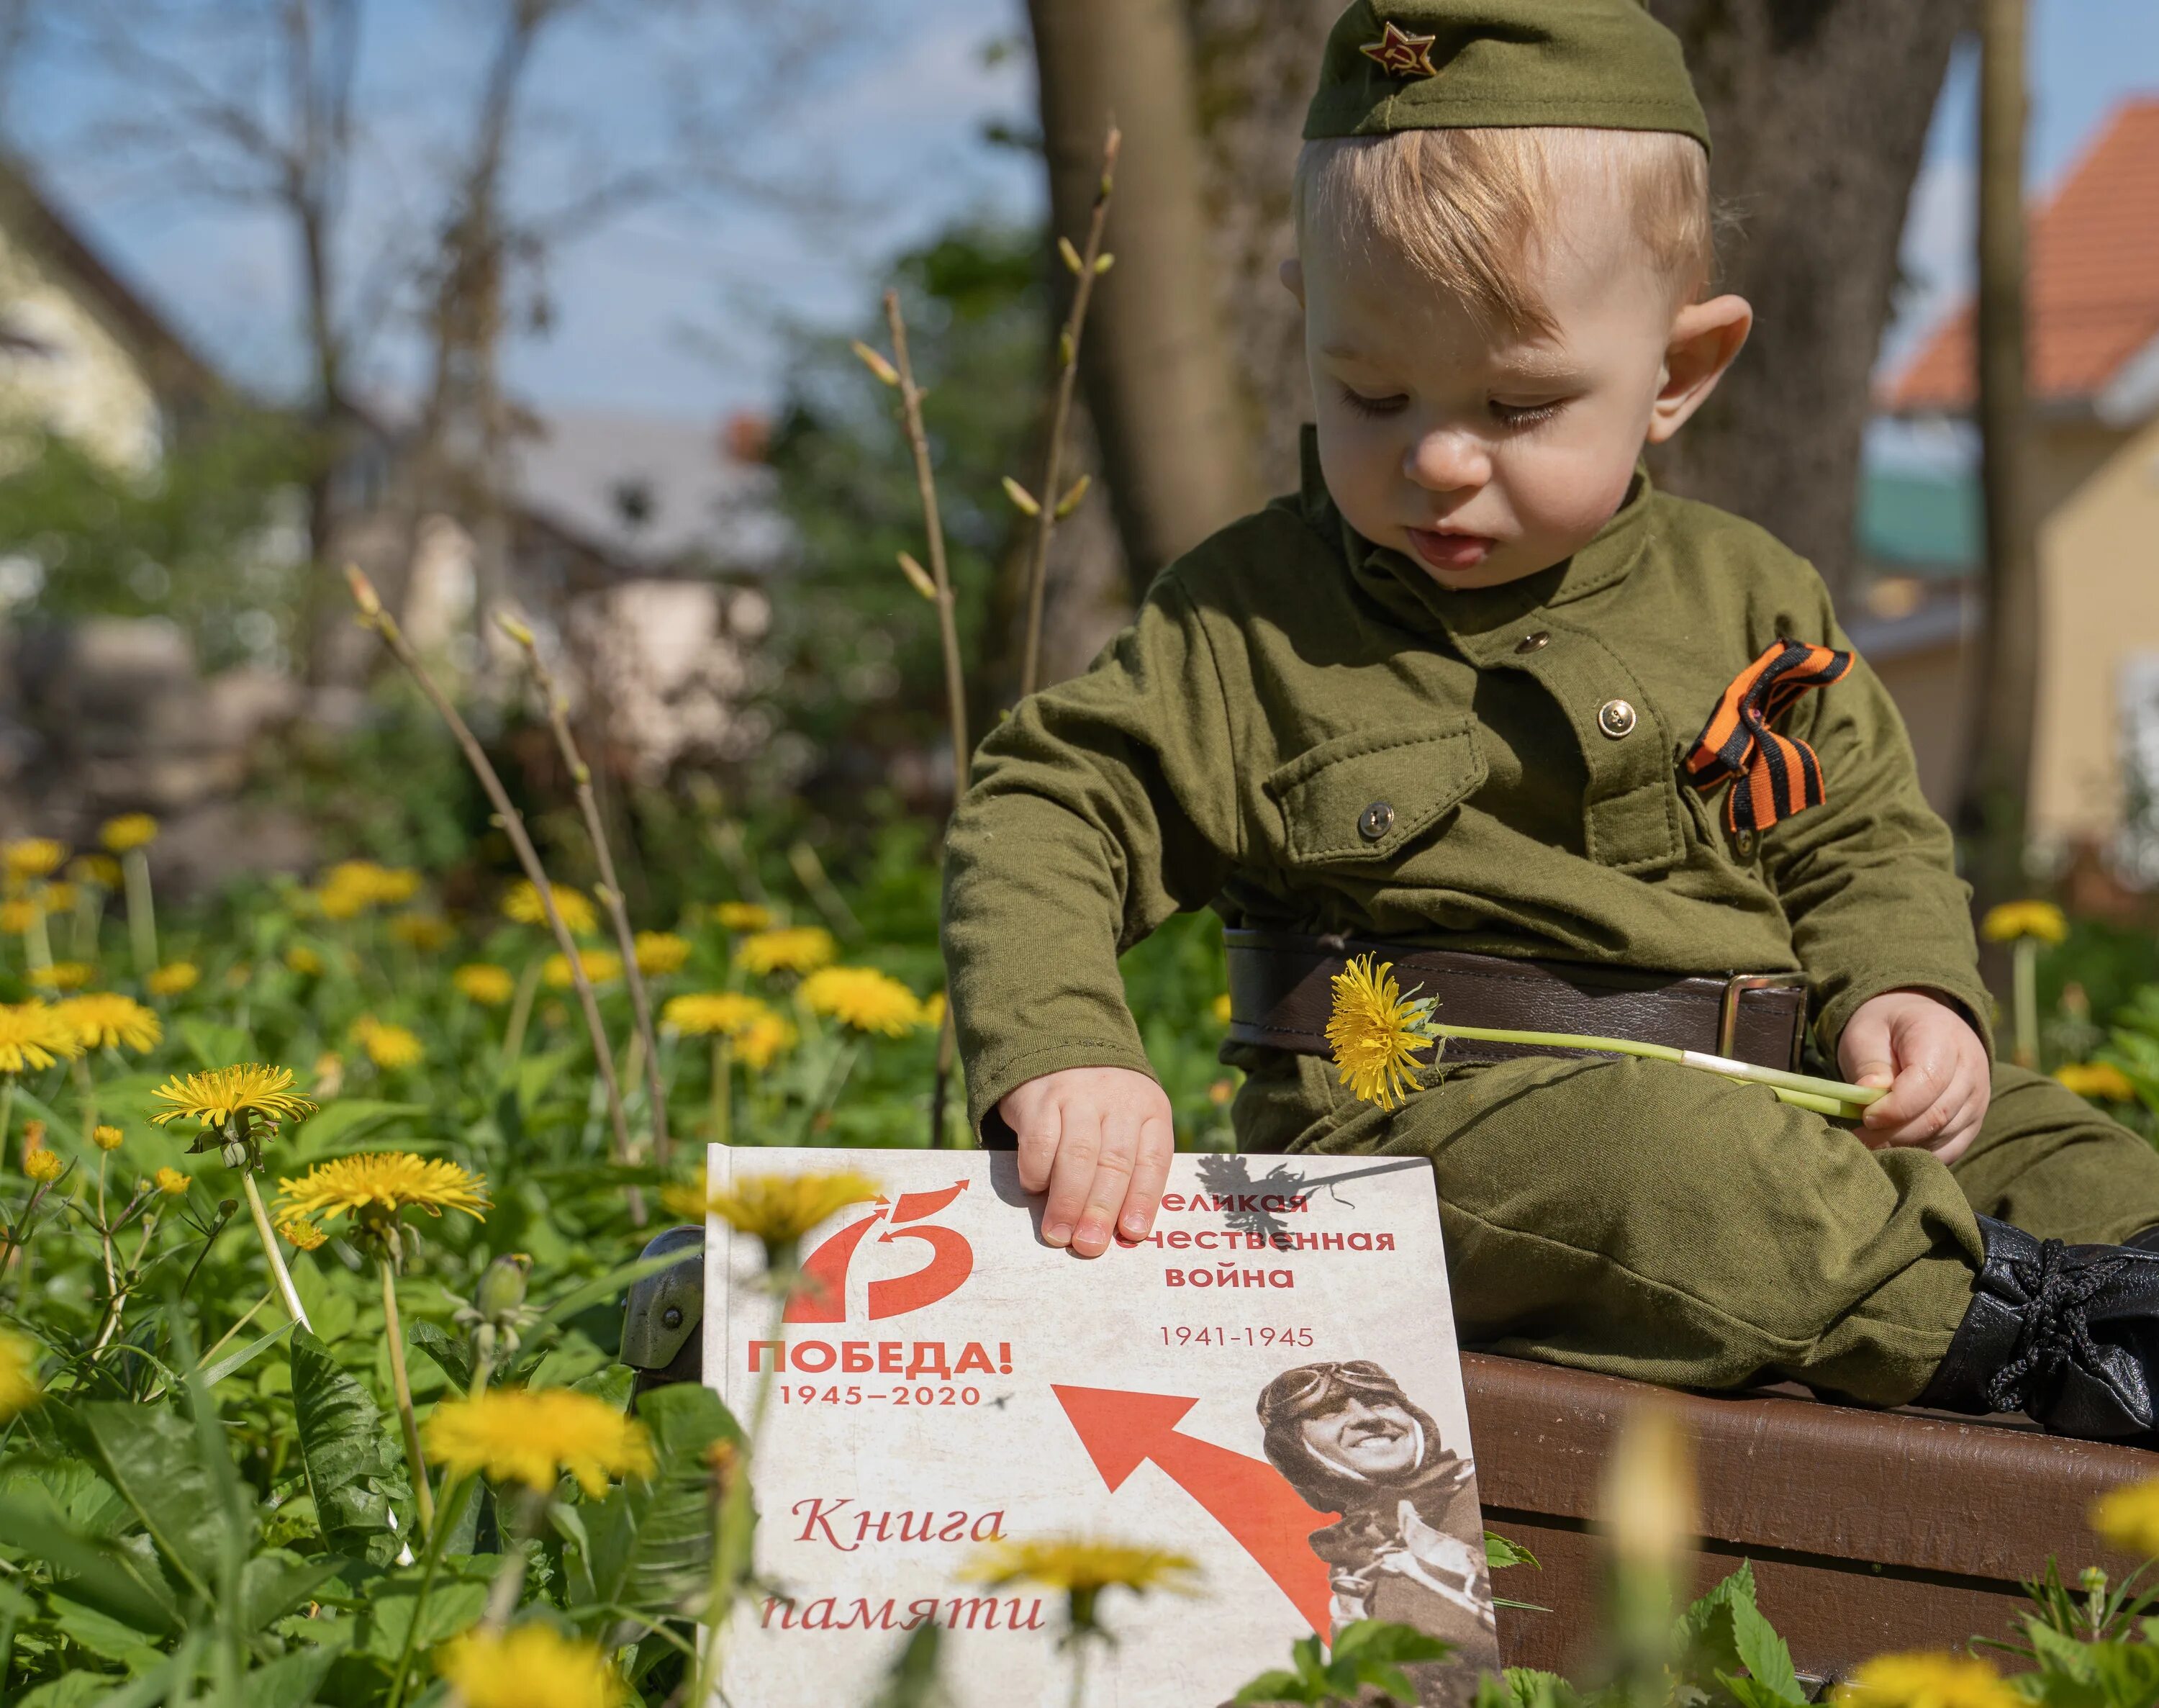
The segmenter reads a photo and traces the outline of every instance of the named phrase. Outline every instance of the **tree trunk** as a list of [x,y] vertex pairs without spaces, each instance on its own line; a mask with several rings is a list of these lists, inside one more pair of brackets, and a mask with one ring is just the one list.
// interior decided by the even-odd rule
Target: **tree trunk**
[[1083,387],[1100,438],[1102,464],[1135,593],[1177,555],[1254,505],[1259,492],[1250,462],[1251,425],[1241,405],[1221,317],[1202,189],[1203,173],[1190,54],[1181,0],[1029,0],[1054,229],[1078,242],[1097,190],[1104,136],[1113,118],[1125,135],[1105,239],[1116,264],[1093,298],[1081,354]]
[[1682,40],[1713,136],[1712,188],[1741,226],[1723,247],[1724,287],[1749,298],[1758,316],[1748,347],[1701,413],[1658,458],[1658,476],[1673,489],[1753,520],[1814,562],[1840,600],[1851,593],[1861,438],[1872,407],[1870,380],[1897,278],[1897,255],[1909,193],[1955,34],[1970,18],[1970,0],[1652,0],[1651,8]]
[[1978,390],[1986,543],[1983,627],[1970,691],[1967,770],[1958,810],[1958,830],[1971,841],[1971,872],[1980,907],[2010,898],[2022,888],[2027,798],[2032,768],[2041,618],[2036,542],[2030,499],[2025,378],[2023,156],[2027,103],[2024,65],[2026,0],[1983,0],[1981,13],[1977,324]]

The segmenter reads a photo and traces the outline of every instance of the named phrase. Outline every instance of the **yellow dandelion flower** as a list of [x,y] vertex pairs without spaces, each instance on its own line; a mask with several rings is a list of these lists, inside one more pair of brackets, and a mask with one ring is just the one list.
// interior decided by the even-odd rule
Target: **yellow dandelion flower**
[[483,1221],[489,1206],[484,1178],[454,1163],[403,1152],[378,1152],[334,1158],[315,1165],[303,1178],[280,1180],[279,1215],[330,1222],[349,1214],[364,1224],[379,1224],[412,1207],[438,1218],[444,1209],[455,1209]]
[[137,812],[118,815],[106,821],[100,831],[100,841],[111,854],[122,854],[148,845],[160,834],[158,820],[149,814]]
[[1864,1663],[1832,1693],[1831,1700],[1840,1708],[2023,1708],[2024,1698],[1985,1660],[1939,1653],[1909,1653],[1880,1656]]
[[0,861],[8,878],[18,882],[32,881],[45,877],[61,867],[68,851],[61,842],[49,838],[27,838],[10,841],[0,846]]
[[799,1042],[799,1030],[790,1020],[773,1012],[755,1017],[734,1040],[735,1056],[753,1071],[763,1071]]
[[416,869],[406,867],[378,867],[372,877],[376,899],[386,904],[398,905],[410,901],[420,892],[422,876]]
[[377,1068],[389,1072],[416,1065],[425,1058],[425,1047],[418,1036],[408,1028],[377,1021],[371,1016],[363,1016],[352,1027],[352,1036]]
[[2055,1070],[2053,1077],[2066,1088],[2081,1096],[2101,1100],[2125,1103],[2136,1100],[2136,1092],[2134,1084],[2120,1068],[2108,1062],[2067,1064]]
[[449,923],[439,915],[418,912],[406,912],[393,917],[387,928],[392,939],[424,954],[437,952],[453,940],[455,933]]
[[91,1135],[92,1141],[100,1151],[109,1152],[120,1147],[124,1141],[124,1133],[121,1128],[109,1124],[101,1124],[94,1127]]
[[0,1422],[6,1422],[38,1402],[42,1390],[36,1377],[37,1350],[31,1343],[13,1333],[0,1329]]
[[106,854],[87,853],[77,857],[67,867],[68,875],[80,884],[110,892],[120,889],[124,884],[124,875],[118,862]]
[[762,1240],[770,1260],[775,1260],[813,1229],[847,1206],[875,1198],[880,1189],[875,1179],[852,1169],[826,1172],[773,1173],[739,1177],[725,1190],[708,1192],[702,1206],[705,1213]]
[[320,952],[307,944],[293,943],[286,947],[282,958],[285,965],[292,971],[303,977],[318,977],[325,970],[325,962]]
[[27,1150],[23,1160],[23,1172],[34,1182],[44,1185],[56,1180],[63,1171],[64,1164],[57,1153],[40,1145],[37,1148]]
[[945,1022],[948,1007],[948,998],[945,992],[940,991],[924,1000],[921,1007],[921,1022],[925,1027],[941,1028]]
[[291,1069],[246,1063],[169,1079],[152,1095],[173,1106],[151,1116],[153,1124],[163,1126],[178,1119],[193,1118],[205,1129],[224,1128],[236,1117],[244,1114],[269,1126],[287,1120],[300,1120],[315,1112],[316,1104],[291,1090],[295,1078]]
[[488,1007],[499,1006],[510,1001],[515,991],[515,979],[508,970],[494,964],[469,963],[454,969],[450,979],[454,988],[470,1001]]
[[2159,1477],[2115,1487],[2093,1504],[2089,1517],[2092,1528],[2111,1545],[2123,1552],[2146,1558],[2159,1557]]
[[287,1217],[277,1221],[277,1231],[298,1250],[310,1251],[318,1249],[327,1242],[328,1235],[319,1226],[300,1217]]
[[58,1059],[73,1059],[84,1049],[77,1030],[53,1007],[35,999],[16,1004],[0,1004],[0,1074],[18,1074],[25,1071],[49,1068]]
[[[567,885],[551,882],[550,888],[557,910],[572,934],[580,936],[592,934],[598,929],[598,916],[593,902],[579,890]],[[530,880],[519,880],[505,894],[502,909],[505,916],[516,923],[546,925],[546,914],[536,888]]]
[[960,1568],[960,1579],[997,1589],[1019,1581],[1037,1583],[1073,1597],[1091,1595],[1110,1587],[1121,1587],[1140,1594],[1159,1589],[1188,1594],[1196,1590],[1197,1563],[1183,1554],[1088,1538],[1061,1538],[1028,1542],[1003,1541],[986,1545]]
[[774,920],[770,908],[758,904],[736,901],[716,903],[712,909],[712,919],[723,929],[734,933],[763,932],[770,929]]
[[922,1022],[921,1002],[907,986],[880,971],[869,968],[829,967],[810,973],[801,984],[802,1000],[813,1012],[837,1019],[853,1029],[893,1037],[903,1036]]
[[68,998],[54,1005],[54,1012],[73,1027],[85,1048],[124,1047],[137,1053],[148,1052],[163,1040],[163,1023],[156,1012],[132,998],[116,993],[91,993]]
[[[622,976],[623,964],[619,955],[610,950],[593,949],[579,950],[578,963],[588,983],[597,986],[613,982]],[[542,967],[542,981],[551,989],[568,989],[574,983],[569,959],[559,953],[548,957]]]
[[43,886],[40,898],[47,914],[60,914],[71,911],[76,904],[78,894],[75,886],[65,881],[55,881]]
[[628,1690],[605,1654],[594,1644],[563,1637],[546,1623],[528,1623],[497,1635],[475,1628],[453,1640],[437,1656],[436,1666],[469,1708],[619,1708],[629,1700]]
[[762,976],[781,970],[804,975],[830,965],[836,957],[836,946],[831,933],[819,927],[799,927],[763,930],[743,938],[736,954],[744,970]]
[[649,977],[663,977],[678,971],[686,964],[692,947],[686,939],[674,933],[647,931],[637,933],[634,940],[634,956],[639,970]]
[[154,1172],[153,1183],[159,1193],[168,1197],[184,1196],[189,1189],[189,1177],[172,1167],[161,1167]]
[[1426,1027],[1432,1006],[1431,1000],[1412,1001],[1401,997],[1390,964],[1375,965],[1369,954],[1351,960],[1343,973],[1334,976],[1332,1014],[1324,1031],[1343,1084],[1358,1098],[1390,1110],[1413,1089],[1420,1051],[1431,1041]]
[[534,1390],[510,1388],[488,1390],[475,1399],[447,1400],[437,1405],[424,1428],[427,1455],[458,1476],[483,1474],[496,1483],[515,1482],[543,1493],[551,1491],[564,1473],[572,1477],[589,1498],[603,1496],[612,1476],[649,1478],[655,1467],[649,1437],[644,1426],[598,1398],[562,1388]]
[[199,981],[200,970],[192,962],[178,961],[158,967],[148,976],[146,983],[149,993],[154,996],[167,997],[184,994]]
[[1989,910],[1981,921],[1980,934],[1987,941],[2005,942],[2031,937],[2052,944],[2062,943],[2068,932],[2063,910],[2053,903],[2032,899],[1999,904]]
[[21,934],[31,929],[39,918],[40,909],[35,903],[20,898],[0,902],[0,929],[12,934]]
[[66,960],[30,970],[28,981],[38,989],[62,991],[80,990],[95,977],[96,969],[87,963]]
[[685,994],[668,999],[661,1012],[661,1025],[683,1035],[704,1036],[723,1034],[738,1039],[758,1020],[771,1014],[769,1007],[758,998],[734,992],[703,992]]
[[1231,999],[1227,992],[1216,996],[1212,1005],[1212,1012],[1214,1018],[1218,1024],[1227,1025],[1232,1018],[1232,1008]]

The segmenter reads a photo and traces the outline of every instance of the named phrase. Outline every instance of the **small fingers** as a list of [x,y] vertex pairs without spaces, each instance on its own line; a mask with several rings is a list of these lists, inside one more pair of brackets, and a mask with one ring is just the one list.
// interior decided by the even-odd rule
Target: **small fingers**
[[1063,1127],[1049,1179],[1041,1226],[1043,1240],[1052,1246],[1069,1245],[1088,1197],[1104,1141],[1102,1117],[1095,1110],[1072,1110]]
[[1147,1118],[1141,1128],[1137,1157],[1126,1197],[1119,1231],[1124,1240],[1135,1241],[1144,1239],[1152,1229],[1174,1153],[1174,1133],[1168,1117],[1158,1114]]
[[1888,1094],[1868,1107],[1863,1121],[1869,1131],[1880,1136],[1894,1136],[1896,1142],[1916,1142],[1933,1136],[1939,1126],[1915,1136],[1911,1133],[1914,1125],[1949,1091],[1954,1077],[1947,1064],[1932,1057],[1907,1064],[1891,1084]]
[[1072,1244],[1073,1251],[1085,1257],[1098,1256],[1107,1249],[1115,1220],[1125,1199],[1135,1163],[1138,1141],[1137,1122],[1131,1115],[1120,1113],[1105,1115],[1102,1124],[1103,1141]]
[[1058,1152],[1062,1125],[1062,1110],[1053,1100],[1038,1097],[1022,1098],[1016,1093],[1000,1104],[1000,1111],[1016,1133],[1019,1176],[1022,1188],[1030,1193],[1042,1192],[1049,1183],[1053,1164]]

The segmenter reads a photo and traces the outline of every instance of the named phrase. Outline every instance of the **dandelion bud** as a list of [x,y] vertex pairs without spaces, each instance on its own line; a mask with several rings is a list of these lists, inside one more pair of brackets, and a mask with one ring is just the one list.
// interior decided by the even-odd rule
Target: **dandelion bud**
[[119,1147],[123,1141],[124,1135],[119,1127],[109,1125],[99,1125],[94,1128],[91,1136],[93,1143],[101,1151],[109,1152]]
[[854,340],[850,346],[854,353],[881,382],[888,386],[898,386],[900,383],[900,375],[888,359],[861,340]]
[[371,622],[380,618],[383,609],[381,601],[370,578],[355,565],[347,564],[344,572],[352,596],[364,620]]
[[28,1152],[23,1159],[23,1172],[31,1181],[42,1184],[48,1184],[58,1178],[63,1169],[60,1158],[52,1151],[40,1147]]
[[903,551],[898,554],[898,565],[912,586],[926,599],[934,603],[937,598],[937,592],[932,577],[909,553]]

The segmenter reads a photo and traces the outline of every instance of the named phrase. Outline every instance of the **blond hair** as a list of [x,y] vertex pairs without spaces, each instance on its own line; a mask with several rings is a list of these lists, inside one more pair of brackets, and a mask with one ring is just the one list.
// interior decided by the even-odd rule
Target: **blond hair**
[[1624,206],[1653,264],[1672,282],[1675,304],[1696,298],[1715,275],[1714,236],[1706,153],[1693,138],[1676,133],[1581,127],[1418,128],[1378,137],[1321,138],[1305,144],[1297,165],[1292,201],[1298,237],[1323,230],[1353,256],[1388,251],[1495,323],[1521,333],[1551,331],[1549,315],[1535,287],[1531,268],[1544,233],[1561,217],[1565,185],[1587,171],[1601,174],[1606,189]]

